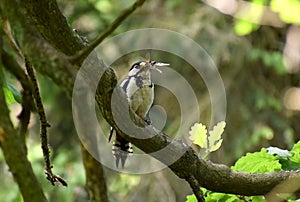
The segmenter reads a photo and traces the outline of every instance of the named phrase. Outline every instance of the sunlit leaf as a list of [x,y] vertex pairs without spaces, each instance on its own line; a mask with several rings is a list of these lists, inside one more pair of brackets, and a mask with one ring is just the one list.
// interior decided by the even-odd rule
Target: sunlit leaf
[[3,89],[5,97],[5,100],[7,104],[12,104],[16,102],[16,101],[11,90],[6,87],[3,88]]
[[[247,197],[245,198],[247,201],[258,202],[266,202],[266,201],[263,196],[250,196],[252,197]],[[247,200],[248,198],[251,200]]]
[[191,128],[190,132],[190,137],[189,137],[193,142],[193,143],[198,145],[202,148],[207,148],[207,131],[206,126],[200,123],[195,123]]
[[221,147],[223,140],[224,139],[220,139],[215,145],[213,145],[209,148],[209,152],[212,152],[217,150]]
[[16,89],[13,85],[8,83],[7,86],[10,91],[11,91],[16,102],[21,103],[22,101],[22,99],[20,91]]
[[242,36],[245,35],[249,34],[253,31],[257,29],[259,26],[250,22],[243,20],[236,20],[235,27],[234,25],[234,30],[236,33],[237,34]]
[[195,195],[194,194],[192,195],[188,195],[187,198],[186,202],[197,202],[197,199]]
[[273,0],[270,2],[270,6],[272,10],[279,13],[280,18],[284,21],[288,23],[300,23],[300,15],[299,17],[300,9],[300,1],[298,0]]
[[237,195],[230,194],[218,193],[214,192],[210,192],[208,196],[205,199],[206,202],[214,202],[218,201],[235,202],[243,202],[243,200],[240,200]]
[[299,154],[300,156],[300,141],[298,141],[293,147],[291,151],[291,153],[295,154]]
[[277,157],[269,154],[267,154],[267,150],[263,147],[260,152],[250,153],[249,153],[245,156],[241,158],[236,162],[234,166],[230,167],[234,170],[245,171],[245,172],[254,173],[260,173],[273,172],[282,170],[282,168]]
[[300,166],[300,141],[296,143],[291,151],[291,153],[293,156],[288,159],[295,163],[299,166]]
[[258,29],[260,25],[260,21],[263,14],[264,8],[264,6],[263,6],[265,2],[261,0],[256,0],[251,3],[248,3],[247,5],[247,9],[242,9],[235,14],[235,16],[237,19],[234,27],[234,31],[239,35],[245,35],[249,34],[254,31]]
[[214,151],[215,151],[220,148],[221,145],[223,140],[222,141],[221,136],[224,131],[226,124],[224,121],[220,121],[216,126],[215,125],[211,131],[210,130],[208,135],[207,132],[206,126],[200,123],[195,123],[191,128],[190,132],[190,137],[189,137],[193,142],[195,144],[199,146],[203,149],[205,149],[207,153]]
[[213,130],[209,131],[209,138],[208,136],[209,144],[209,150],[210,152],[215,151],[221,146],[222,142],[221,136],[224,131],[226,124],[224,121],[222,121],[217,124],[217,125],[213,127]]

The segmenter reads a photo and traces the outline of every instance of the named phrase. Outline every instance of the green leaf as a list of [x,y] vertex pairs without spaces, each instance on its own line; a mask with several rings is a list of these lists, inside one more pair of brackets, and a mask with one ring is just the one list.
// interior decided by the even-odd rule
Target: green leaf
[[207,132],[206,126],[200,123],[195,123],[191,128],[190,133],[190,137],[189,137],[193,142],[195,144],[199,146],[203,149],[205,149],[206,153],[207,153],[215,151],[220,148],[221,145],[223,140],[222,141],[221,136],[224,131],[225,125],[226,127],[226,121],[222,121],[212,128],[214,129],[210,131],[208,135]]
[[281,19],[287,23],[294,23],[299,24],[300,22],[300,15],[299,17],[300,9],[300,1],[298,0],[273,0],[270,2],[270,6],[273,11],[278,12]]
[[218,193],[214,192],[209,192],[206,198],[205,199],[206,202],[216,202],[214,201],[223,202],[243,202],[243,200],[240,200],[238,197],[238,196],[231,194]]
[[188,195],[187,198],[186,202],[197,202],[197,199],[194,194],[192,195]]
[[100,0],[102,1],[98,1],[95,3],[95,7],[98,8],[96,9],[103,13],[107,13],[111,12],[113,7],[112,3],[108,0]]
[[263,6],[265,2],[260,0],[255,0],[248,4],[248,6],[247,11],[243,10],[240,11],[235,14],[235,17],[238,18],[238,19],[235,24],[234,31],[239,35],[246,35],[258,29],[259,27],[260,20],[263,14],[264,8],[264,6]]
[[5,96],[5,100],[8,105],[11,104],[15,103],[16,101],[11,90],[6,87],[3,87],[4,94]]
[[279,159],[280,164],[282,165],[282,169],[287,171],[294,170],[298,170],[300,167],[294,162],[288,159]]
[[288,150],[284,150],[276,147],[268,147],[267,149],[267,153],[271,155],[277,155],[284,158],[285,157],[291,157],[292,155]]
[[[247,201],[258,202],[266,202],[266,200],[261,196],[250,196],[252,197],[247,197],[245,198]],[[246,199],[250,198],[250,200],[248,200]]]
[[295,163],[300,167],[300,141],[296,143],[293,147],[291,151],[290,151],[293,156],[289,158],[289,160]]
[[284,64],[282,54],[281,52],[273,52],[272,56],[273,58],[274,63],[273,61],[274,64],[275,62],[274,66],[273,66],[278,74],[283,74],[287,73],[287,70]]
[[5,100],[8,105],[17,102],[21,103],[21,93],[12,85],[7,82],[5,73],[3,72],[5,71],[0,71],[0,77],[2,77],[2,87],[4,93],[5,99]]
[[266,67],[269,67],[275,70],[277,74],[281,75],[286,73],[287,72],[283,60],[282,52],[278,51],[272,51],[263,49],[259,49],[255,48],[248,51],[248,58],[252,61],[262,61]]
[[234,166],[232,166],[232,169],[235,170],[243,171],[251,173],[260,173],[273,172],[282,170],[282,166],[279,162],[278,158],[275,156],[268,154],[267,155],[267,150],[263,147],[260,152],[250,153],[246,154],[246,156],[242,157],[236,162]]
[[224,139],[220,139],[218,142],[210,147],[209,152],[212,152],[217,150],[221,147],[223,140]]
[[254,24],[248,21],[244,20],[236,20],[235,27],[234,25],[234,30],[236,33],[236,34],[241,36],[249,34],[253,31],[254,31],[260,27],[256,24]]
[[220,148],[221,145],[223,140],[222,141],[221,136],[224,131],[225,125],[226,127],[226,123],[225,121],[221,121],[215,126],[214,126],[212,131],[209,131],[209,138],[208,136],[209,144],[209,152],[215,151]]
[[21,103],[22,103],[22,99],[21,94],[19,91],[19,90],[16,89],[12,84],[8,83],[7,84],[8,89],[12,92],[12,93],[16,102]]
[[198,145],[202,148],[207,148],[207,131],[206,126],[200,123],[195,123],[191,128],[190,132],[190,137],[189,137],[193,142],[194,144]]
[[298,170],[300,165],[299,164],[298,166],[299,160],[297,164],[297,158],[300,156],[298,151],[298,155],[297,156],[298,145],[296,144],[293,149],[295,149],[290,152],[286,150],[280,149],[276,147],[271,147],[267,148],[267,153],[271,155],[276,155],[281,165],[283,170]]

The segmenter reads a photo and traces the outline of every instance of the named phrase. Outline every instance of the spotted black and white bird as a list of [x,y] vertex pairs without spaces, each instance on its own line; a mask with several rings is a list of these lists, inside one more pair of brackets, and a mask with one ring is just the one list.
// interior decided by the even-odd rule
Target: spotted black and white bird
[[[156,67],[163,66],[168,66],[169,64],[152,61],[143,61],[137,62],[132,65],[126,78],[121,82],[120,86],[125,93],[128,99],[129,104],[132,110],[140,117],[147,121],[146,116],[153,102],[154,98],[154,85],[151,78],[151,74],[152,70],[156,70],[162,72]],[[120,135],[116,132],[116,138],[113,144],[113,153],[116,159],[116,166],[118,167],[120,161],[123,168],[128,155],[128,154],[132,153],[132,147],[130,142],[125,139]],[[114,130],[115,129],[111,128],[109,139],[110,142]]]

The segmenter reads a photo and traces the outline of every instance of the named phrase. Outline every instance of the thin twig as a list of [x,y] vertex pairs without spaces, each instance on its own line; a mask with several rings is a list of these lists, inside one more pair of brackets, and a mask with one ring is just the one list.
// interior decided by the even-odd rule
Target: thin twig
[[52,173],[52,167],[50,159],[50,151],[48,146],[47,127],[51,127],[50,126],[47,121],[45,112],[43,104],[41,98],[38,85],[37,82],[33,68],[33,67],[25,55],[25,64],[27,72],[30,78],[33,85],[33,96],[35,100],[38,113],[40,118],[41,126],[40,130],[41,130],[40,136],[41,140],[41,145],[43,153],[45,164],[45,173],[47,177],[47,179],[52,183],[50,184],[55,185],[55,182],[60,182],[62,185],[67,186],[67,184],[64,179],[63,179],[59,176]]
[[22,110],[18,117],[20,121],[19,127],[19,133],[20,137],[24,140],[22,141],[25,142],[25,135],[27,131],[28,126],[30,117],[30,113],[31,111],[35,111],[35,107],[34,102],[32,95],[32,84],[30,80],[21,66],[17,63],[13,57],[4,50],[2,50],[2,54],[1,55],[3,59],[2,60],[4,67],[6,67],[7,71],[8,71],[16,77],[20,83],[23,89],[22,96]]
[[97,36],[97,38],[91,42],[88,46],[81,50],[76,53],[75,55],[71,56],[70,61],[72,61],[73,64],[77,64],[77,63],[81,64],[88,55],[108,36],[122,23],[125,19],[139,7],[143,5],[146,0],[137,0],[132,6],[124,10],[123,11],[110,25],[110,26],[105,29],[101,34]]
[[205,201],[200,185],[197,179],[192,175],[191,175],[186,179],[190,185],[192,189],[194,194],[196,197],[198,201],[199,202],[205,202]]

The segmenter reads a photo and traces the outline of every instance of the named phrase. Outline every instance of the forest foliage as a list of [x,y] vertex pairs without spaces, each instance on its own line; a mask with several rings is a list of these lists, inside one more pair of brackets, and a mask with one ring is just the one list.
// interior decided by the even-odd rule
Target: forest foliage
[[[206,157],[214,162],[225,164],[236,170],[252,173],[261,173],[288,170],[297,170],[300,166],[300,118],[299,109],[300,61],[300,41],[294,36],[299,36],[300,10],[300,0],[263,0],[241,1],[245,7],[236,13],[218,1],[208,0],[203,3],[192,1],[170,0],[168,1],[149,1],[121,24],[110,37],[130,30],[147,27],[164,28],[176,31],[190,37],[202,46],[212,58],[218,69],[226,87],[227,105],[226,127],[224,131],[216,133],[215,144],[207,148],[207,153],[215,151]],[[85,190],[85,179],[78,137],[73,123],[71,103],[63,90],[43,74],[37,74],[48,120],[51,125],[49,132],[52,162],[56,173],[60,173],[68,182],[68,187],[53,186],[45,179],[43,157],[40,147],[38,117],[36,113],[31,119],[27,136],[28,157],[49,201],[87,201],[88,195]],[[110,201],[185,201],[195,201],[189,186],[186,182],[177,178],[167,169],[159,172],[145,175],[136,175],[120,174],[105,167],[106,179]],[[133,4],[133,0],[120,1],[98,0],[70,0],[66,1],[58,0],[59,7],[67,19],[69,24],[89,40],[93,39],[102,31],[111,24],[123,9]],[[204,82],[194,76],[195,72],[192,68],[181,68],[187,64],[182,60],[163,53],[159,57],[165,57],[179,73],[189,80],[200,104],[202,126],[210,124],[211,106],[209,94]],[[14,124],[18,124],[17,116],[21,109],[21,86],[15,77],[5,70],[0,72],[2,79],[6,102],[9,106],[11,118]],[[177,129],[180,117],[179,111],[173,109],[179,106],[173,95],[162,88],[157,86],[155,103],[163,107],[168,117],[163,131],[171,135]],[[0,149],[0,198],[4,201],[22,201],[22,197],[5,163],[4,157]],[[264,201],[263,197],[259,196],[248,197],[212,192],[203,188],[207,201],[243,201],[252,199],[252,201]],[[120,79],[127,73],[131,60],[129,55],[119,59],[112,66]],[[14,58],[20,59],[6,41],[3,46]],[[110,126],[103,120],[101,121],[107,131],[103,131],[108,135]],[[200,151],[200,147],[193,145],[195,151]],[[291,202],[295,196],[286,196]],[[277,18],[272,18],[271,13],[276,13]],[[13,30],[18,36],[17,30]]]

